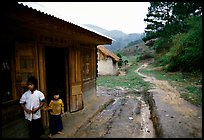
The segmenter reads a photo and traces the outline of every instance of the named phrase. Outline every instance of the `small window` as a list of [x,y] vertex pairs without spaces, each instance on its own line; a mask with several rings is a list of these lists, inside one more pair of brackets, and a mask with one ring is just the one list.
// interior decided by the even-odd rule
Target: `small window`
[[20,63],[20,69],[32,69],[30,68],[34,69],[33,59],[30,59],[26,57],[21,57],[20,60],[21,58]]
[[89,49],[88,51],[84,50],[83,53],[83,81],[85,81],[91,79],[91,70],[90,72],[91,68],[91,52]]

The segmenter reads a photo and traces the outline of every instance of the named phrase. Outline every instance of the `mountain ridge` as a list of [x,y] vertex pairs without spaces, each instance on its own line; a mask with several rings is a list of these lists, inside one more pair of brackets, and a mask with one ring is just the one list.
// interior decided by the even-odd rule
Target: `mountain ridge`
[[82,25],[93,30],[95,30],[95,31],[105,35],[109,37],[114,39],[111,45],[105,45],[106,48],[114,52],[124,48],[125,47],[131,42],[138,40],[142,40],[142,37],[144,37],[144,33],[132,33],[128,34],[123,32],[120,30],[107,30],[103,28],[99,27],[95,25],[89,24],[84,24]]

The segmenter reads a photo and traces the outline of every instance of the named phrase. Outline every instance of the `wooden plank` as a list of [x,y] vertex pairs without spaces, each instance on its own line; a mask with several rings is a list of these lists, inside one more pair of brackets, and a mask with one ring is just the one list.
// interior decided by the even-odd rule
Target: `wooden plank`
[[70,95],[70,112],[74,112],[83,109],[83,95],[82,88],[83,90],[82,77],[82,64],[81,51],[77,46],[75,47],[70,49],[69,56],[70,56],[69,59],[71,60],[69,60],[71,67],[69,67],[70,69],[70,82],[71,80],[70,87],[71,88]]
[[65,71],[66,75],[65,73],[66,78],[65,83],[66,81],[66,91],[67,95],[66,93],[66,98],[67,104],[64,105],[67,106],[67,113],[69,110],[69,72],[68,74],[69,70],[69,62],[68,64],[69,60],[69,56],[68,58],[69,50],[67,47],[66,52],[66,56],[65,59],[66,57],[65,61],[66,67],[65,66]]
[[45,56],[44,47],[42,45],[38,44],[38,63],[39,77],[38,75],[39,79],[39,88],[45,95],[46,97],[47,95],[46,91],[45,93],[46,89],[46,81],[45,66]]
[[77,85],[73,85],[72,88],[72,94],[73,96],[76,95],[82,94],[82,88],[81,84]]

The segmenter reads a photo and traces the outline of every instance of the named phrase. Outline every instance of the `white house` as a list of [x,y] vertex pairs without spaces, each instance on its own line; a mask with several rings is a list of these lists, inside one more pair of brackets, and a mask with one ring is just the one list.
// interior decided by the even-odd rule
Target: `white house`
[[118,72],[118,63],[120,59],[119,57],[109,50],[102,45],[98,45],[97,48],[98,64],[98,75],[116,75]]

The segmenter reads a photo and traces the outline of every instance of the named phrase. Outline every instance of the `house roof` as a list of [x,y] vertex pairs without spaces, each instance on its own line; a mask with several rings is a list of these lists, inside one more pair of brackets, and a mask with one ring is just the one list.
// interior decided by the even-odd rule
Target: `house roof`
[[119,61],[121,59],[119,57],[112,52],[106,48],[104,48],[106,47],[102,45],[98,45],[97,47],[99,51],[100,50],[104,55],[112,57],[115,61]]
[[[46,15],[51,16],[64,21],[69,23],[70,24],[74,25],[89,31],[97,34],[106,38],[113,40],[112,38],[105,35],[94,30],[79,24],[73,23],[69,21],[63,17],[58,15],[58,14],[53,11],[51,11],[48,9],[47,9],[43,11],[42,10],[40,6],[39,5],[35,5],[36,7],[34,8],[30,6],[20,2],[18,4],[33,10],[37,11]],[[55,14],[51,14],[51,12],[53,13]]]

